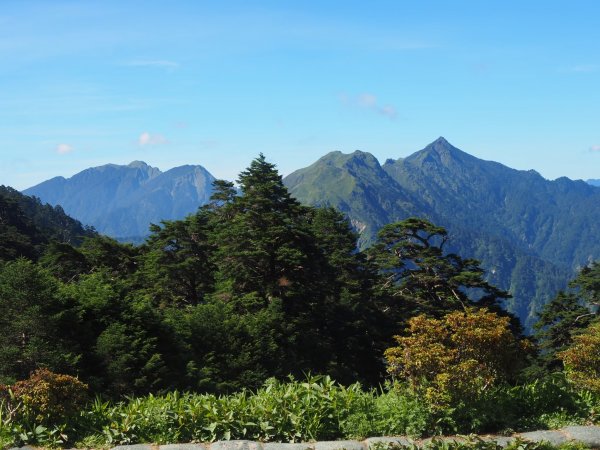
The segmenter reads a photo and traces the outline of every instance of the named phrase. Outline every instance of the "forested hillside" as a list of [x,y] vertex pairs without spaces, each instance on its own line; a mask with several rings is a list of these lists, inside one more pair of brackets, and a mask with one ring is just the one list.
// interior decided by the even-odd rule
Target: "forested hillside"
[[0,186],[0,260],[10,260],[20,256],[36,260],[50,242],[70,244],[76,246],[83,242],[84,238],[98,235],[92,228],[85,227],[78,221],[66,215],[60,206],[54,207],[43,203],[38,198],[26,196],[9,187]]

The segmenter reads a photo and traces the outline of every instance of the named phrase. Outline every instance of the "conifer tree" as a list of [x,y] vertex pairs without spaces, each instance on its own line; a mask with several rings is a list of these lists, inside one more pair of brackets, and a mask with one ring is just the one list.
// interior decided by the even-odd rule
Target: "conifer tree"
[[206,296],[212,292],[214,281],[214,267],[211,261],[212,247],[208,239],[208,215],[201,211],[180,221],[163,221],[162,226],[152,225],[151,229],[152,233],[146,242],[144,254],[141,258],[142,268],[140,276],[144,280],[142,284],[151,297],[160,305],[196,305],[205,300]]
[[[438,317],[450,311],[461,309],[476,305],[485,306],[497,312],[500,312],[500,301],[509,297],[509,294],[487,283],[484,278],[484,272],[476,259],[464,259],[457,254],[444,254],[444,245],[448,238],[446,230],[424,219],[410,218],[405,220],[384,226],[378,235],[378,242],[367,252],[379,271],[381,278],[378,286],[381,292],[390,299],[390,307],[403,317],[424,314]],[[517,324],[512,325],[518,328]]]

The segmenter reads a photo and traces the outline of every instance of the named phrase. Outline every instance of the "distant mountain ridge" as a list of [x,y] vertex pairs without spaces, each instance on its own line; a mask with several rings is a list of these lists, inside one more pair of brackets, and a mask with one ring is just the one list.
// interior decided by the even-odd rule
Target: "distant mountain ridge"
[[35,196],[53,205],[60,205],[68,214],[86,224],[92,225],[100,232],[118,238],[137,238],[148,235],[149,223],[158,223],[162,220],[180,219],[196,211],[198,207],[208,202],[212,191],[212,183],[215,178],[204,167],[188,165],[177,167],[164,172],[141,161],[135,161],[127,165],[110,164],[87,169],[67,179],[60,177],[53,178],[23,191],[23,194]]
[[600,187],[600,179],[590,179],[586,180],[586,182],[591,185]]
[[454,147],[443,138],[439,138],[428,146],[404,159],[387,160],[382,167],[371,154],[358,151],[346,155],[339,152],[329,153],[310,166],[292,173],[284,180],[293,196],[305,204],[335,206],[347,213],[357,229],[362,230],[361,245],[366,246],[372,241],[381,225],[414,215],[428,218],[437,224],[446,227],[452,236],[448,249],[467,257],[477,257],[488,271],[490,281],[514,294],[507,306],[527,324],[532,324],[536,309],[556,294],[572,276],[575,269],[600,257],[600,190],[581,181],[573,181],[563,177],[550,182],[534,171],[519,171],[495,162],[481,160]]

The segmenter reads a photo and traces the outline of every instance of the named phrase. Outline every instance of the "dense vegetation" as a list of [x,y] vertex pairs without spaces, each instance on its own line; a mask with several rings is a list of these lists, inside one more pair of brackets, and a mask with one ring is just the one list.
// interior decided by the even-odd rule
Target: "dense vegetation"
[[33,237],[42,229],[28,218],[20,203],[1,195],[3,223],[10,224],[0,236],[3,262],[0,266],[0,384],[0,439],[7,445],[18,443],[72,444],[78,440],[91,445],[146,441],[167,442],[197,439],[246,438],[289,441],[406,433],[418,435],[446,432],[497,431],[595,420],[597,363],[587,349],[599,347],[593,304],[598,303],[600,264],[593,264],[580,273],[569,292],[563,293],[541,313],[538,351],[534,341],[524,338],[518,319],[499,308],[509,294],[487,283],[478,262],[446,251],[448,231],[423,219],[412,218],[385,226],[370,249],[357,252],[357,237],[344,215],[332,208],[304,207],[290,196],[274,166],[261,155],[239,177],[240,193],[227,181],[215,181],[211,202],[186,219],[154,225],[146,242],[138,247],[95,234],[71,245],[56,234],[27,247],[20,236]]

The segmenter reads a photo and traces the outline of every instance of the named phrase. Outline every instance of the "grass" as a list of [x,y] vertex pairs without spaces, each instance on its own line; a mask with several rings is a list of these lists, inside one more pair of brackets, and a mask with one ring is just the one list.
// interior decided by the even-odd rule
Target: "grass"
[[[541,428],[557,428],[565,425],[580,424],[594,420],[599,400],[590,394],[574,392],[560,377],[516,387],[502,387],[491,391],[476,402],[435,411],[404,386],[391,384],[379,390],[363,390],[360,385],[342,386],[327,377],[310,377],[302,381],[292,380],[286,381],[268,380],[263,387],[255,392],[245,391],[225,396],[172,392],[160,396],[152,395],[111,403],[97,398],[68,423],[36,423],[18,418],[18,414],[8,414],[7,408],[0,403],[0,447],[4,448],[26,444],[50,447],[71,446],[91,448],[100,448],[123,444],[148,443],[162,444],[188,442],[209,442],[232,439],[246,439],[267,442],[293,442],[344,439],[362,439],[366,437],[407,435],[415,438],[445,433],[510,432]],[[431,443],[431,450],[460,450],[464,447],[443,447],[442,443]],[[491,450],[481,442],[468,449]],[[512,450],[545,450],[540,447],[531,448],[524,445]]]

